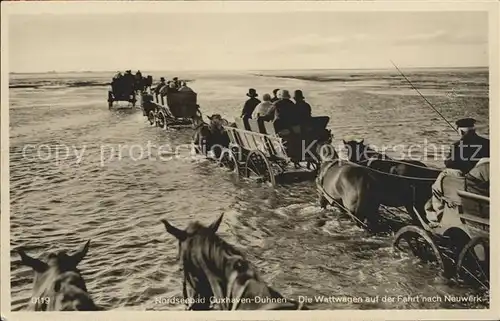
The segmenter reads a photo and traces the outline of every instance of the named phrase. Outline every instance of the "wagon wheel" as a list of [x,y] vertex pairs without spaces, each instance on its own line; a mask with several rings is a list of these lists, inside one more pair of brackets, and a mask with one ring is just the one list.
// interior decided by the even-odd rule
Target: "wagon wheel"
[[440,269],[444,271],[444,266],[442,256],[433,240],[427,232],[418,226],[410,225],[402,228],[396,233],[393,245],[396,248],[406,253],[411,252],[412,255],[419,258],[422,262],[426,263],[431,262],[436,264]]
[[164,112],[163,111],[159,111],[157,115],[157,127],[159,127],[163,129],[166,129],[166,116]]
[[228,149],[224,149],[221,154],[218,160],[220,166],[229,169],[231,172],[239,175],[239,165],[236,157],[232,150]]
[[148,122],[149,120],[150,125],[155,125],[156,122],[155,118],[155,114],[154,110],[150,110],[152,111],[149,111],[148,116]]
[[464,280],[471,281],[489,290],[490,271],[489,270],[490,257],[489,246],[489,240],[484,237],[474,237],[464,247],[460,253],[458,260],[456,273],[458,278]]
[[272,187],[276,185],[275,178],[274,174],[273,174],[270,162],[262,152],[258,150],[255,150],[250,152],[247,158],[245,169],[246,177],[255,176],[260,177],[262,181],[271,183]]

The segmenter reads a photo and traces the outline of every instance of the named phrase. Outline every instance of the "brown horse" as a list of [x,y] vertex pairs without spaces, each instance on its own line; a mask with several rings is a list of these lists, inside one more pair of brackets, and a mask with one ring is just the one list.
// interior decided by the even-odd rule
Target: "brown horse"
[[210,124],[205,123],[202,118],[198,116],[192,119],[195,125],[195,133],[193,138],[193,142],[196,152],[205,155],[210,151],[213,151],[217,159],[219,158],[223,149],[229,147],[230,139],[223,127],[226,122],[218,113],[211,116],[207,116],[210,121]]
[[73,255],[69,255],[63,251],[49,254],[47,262],[31,257],[22,250],[17,250],[21,257],[21,264],[31,267],[35,271],[33,293],[28,309],[38,311],[94,311],[101,310],[94,302],[88,293],[85,282],[77,266],[87,253],[89,248],[90,240],[81,249]]
[[316,182],[318,189],[320,206],[326,208],[329,201],[325,194],[347,210],[349,214],[353,216],[358,226],[368,228],[368,230],[375,230],[378,226],[380,216],[378,210],[381,203],[379,189],[376,179],[369,170],[359,165],[347,162],[343,162],[339,159],[331,159],[321,163],[317,177]]
[[[207,227],[197,222],[191,222],[185,230],[178,229],[165,220],[161,220],[169,234],[173,235],[179,242],[179,257],[184,270],[183,291],[184,298],[192,303],[187,309],[191,310],[209,310],[212,303],[216,304],[222,310],[295,310],[304,308],[296,302],[287,299],[270,287],[261,279],[257,270],[245,257],[241,252],[220,238],[216,233],[222,221],[223,214],[217,220]],[[188,285],[191,292],[188,296]]]
[[[399,207],[404,206],[409,214],[412,218],[415,224],[420,224],[420,221],[413,210],[417,210],[424,222],[428,223],[425,214],[425,203],[432,197],[432,186],[441,171],[427,167],[424,163],[414,160],[394,160],[383,154],[377,152],[369,146],[364,144],[364,140],[360,141],[354,141],[344,142],[348,150],[349,161],[359,164],[363,164],[379,172],[376,177],[383,191],[381,198],[382,204],[392,207]],[[387,172],[389,175],[382,174]]]

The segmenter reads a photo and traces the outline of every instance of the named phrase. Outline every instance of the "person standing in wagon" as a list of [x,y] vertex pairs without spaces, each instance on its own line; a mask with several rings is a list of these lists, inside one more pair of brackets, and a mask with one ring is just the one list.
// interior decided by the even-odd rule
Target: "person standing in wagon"
[[250,88],[248,93],[246,94],[249,98],[245,103],[243,108],[242,111],[241,116],[244,120],[252,118],[252,114],[254,111],[256,107],[261,102],[258,98],[257,100],[258,95],[255,89],[251,88]]

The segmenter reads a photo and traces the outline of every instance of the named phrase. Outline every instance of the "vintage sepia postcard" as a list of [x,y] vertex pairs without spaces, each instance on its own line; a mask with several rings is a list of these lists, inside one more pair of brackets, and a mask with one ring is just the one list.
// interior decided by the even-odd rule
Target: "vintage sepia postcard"
[[499,2],[424,2],[220,1],[172,2],[113,2],[2,2],[1,183],[1,314],[2,320],[491,320],[499,319],[498,260],[498,231],[490,234],[490,226],[499,226],[498,184],[498,167],[490,159],[498,159],[498,76]]

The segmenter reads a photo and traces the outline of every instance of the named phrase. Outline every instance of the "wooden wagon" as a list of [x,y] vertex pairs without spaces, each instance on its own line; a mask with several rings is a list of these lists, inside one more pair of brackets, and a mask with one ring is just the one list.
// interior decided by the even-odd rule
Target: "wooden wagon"
[[135,107],[137,101],[136,94],[135,90],[131,89],[132,90],[125,90],[125,89],[114,86],[115,87],[111,87],[108,91],[108,108],[110,109],[114,107],[114,103],[122,101],[127,102],[131,105],[132,108]]
[[178,92],[170,93],[166,95],[146,93],[142,94],[142,105],[143,113],[148,119],[151,125],[154,125],[163,129],[184,127],[193,127],[193,117],[203,117],[197,103],[197,95],[195,92],[187,91],[182,92]]
[[411,225],[401,228],[395,235],[394,244],[396,248],[406,251],[426,262],[434,262],[447,276],[472,282],[481,288],[489,290],[489,265],[490,261],[489,240],[489,197],[467,191],[464,177],[445,176],[442,183],[444,207],[442,215],[438,215],[438,222],[431,224]]
[[322,145],[331,143],[332,136],[330,131],[326,129],[329,119],[328,117],[312,117],[309,121],[286,130],[278,132],[272,122],[259,121],[252,119],[244,120],[236,117],[234,126],[224,126],[230,138],[230,145],[228,149],[223,150],[220,156],[220,160],[225,166],[247,178],[255,178],[263,182],[267,182],[274,186],[277,182],[281,183],[288,179],[313,179],[318,163],[315,153]]

